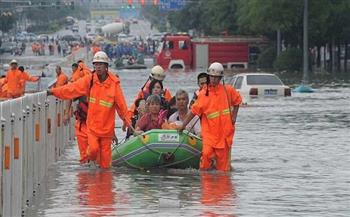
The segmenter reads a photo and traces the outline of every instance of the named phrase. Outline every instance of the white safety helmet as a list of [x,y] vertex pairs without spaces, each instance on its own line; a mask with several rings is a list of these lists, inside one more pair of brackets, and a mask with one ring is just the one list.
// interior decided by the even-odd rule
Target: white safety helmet
[[98,51],[98,53],[97,51],[95,55],[94,55],[92,63],[94,64],[95,63],[104,63],[108,64],[109,60],[109,59],[106,53],[102,51]]
[[163,81],[166,75],[164,69],[159,65],[154,66],[151,70],[150,77],[157,80]]
[[224,74],[224,68],[222,64],[217,62],[213,62],[215,63],[212,63],[209,67],[207,71],[207,74],[213,76],[223,76]]
[[18,64],[18,62],[14,59],[12,60],[11,61],[9,64],[11,65],[12,64]]

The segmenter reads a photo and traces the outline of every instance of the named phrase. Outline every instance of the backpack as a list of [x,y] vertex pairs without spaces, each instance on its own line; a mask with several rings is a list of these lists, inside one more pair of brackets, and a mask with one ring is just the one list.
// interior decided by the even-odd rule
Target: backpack
[[[77,98],[74,100],[78,100],[78,102],[76,110],[74,113],[76,120],[79,120],[81,122],[79,128],[80,130],[81,126],[81,123],[86,123],[87,118],[88,106],[88,97],[84,96],[81,96]],[[93,74],[90,83],[89,94],[93,85]]]
[[88,106],[87,98],[86,96],[82,96],[77,99],[78,100],[79,100],[77,105],[76,110],[74,113],[76,120],[80,120],[78,121],[85,123],[87,118]]

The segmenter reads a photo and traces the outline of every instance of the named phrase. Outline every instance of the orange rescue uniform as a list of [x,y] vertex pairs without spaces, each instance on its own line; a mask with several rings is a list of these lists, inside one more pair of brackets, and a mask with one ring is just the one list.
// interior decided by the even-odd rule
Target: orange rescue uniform
[[55,84],[55,87],[60,87],[66,85],[68,81],[68,78],[63,72],[62,70],[61,72],[57,77],[56,76],[57,80]]
[[88,132],[86,122],[81,122],[80,120],[76,120],[75,125],[75,134],[77,138],[77,140],[80,156],[80,161],[81,163],[85,163],[88,159],[87,153],[88,145]]
[[5,81],[5,84],[7,81],[7,97],[9,98],[13,98],[20,97],[21,95],[21,86],[20,81],[21,83],[22,72],[18,69],[13,69],[15,70],[10,69],[7,73]]
[[[88,132],[86,124],[86,122],[83,122],[77,119],[75,123],[75,134],[77,138],[77,140],[80,156],[80,161],[81,163],[85,163],[88,159],[87,153],[88,143]],[[82,68],[79,63],[77,70],[73,72],[71,80],[71,82],[74,82],[80,79],[85,76],[87,72],[84,72],[83,68]]]
[[[124,122],[126,122],[127,108],[124,96],[120,86],[120,79],[110,72],[108,72],[108,76],[106,80],[101,83],[96,75],[92,74],[84,77],[77,81],[61,87],[52,89],[52,93],[57,97],[63,99],[72,99],[81,96],[89,96],[89,100],[87,118],[88,142],[89,144],[87,152],[89,160],[95,161],[97,158],[97,154],[100,153],[100,164],[101,168],[109,168],[111,164],[111,143],[114,136],[115,118],[115,110],[117,110],[118,114]],[[92,86],[90,89],[90,83],[93,79]]]
[[216,170],[229,171],[230,167],[230,152],[233,140],[234,131],[235,129],[232,122],[232,118],[230,113],[230,109],[233,110],[233,106],[238,106],[242,100],[240,94],[235,89],[228,85],[224,86],[221,83],[216,86],[209,86],[209,95],[206,96],[206,87],[201,91],[197,99],[190,109],[192,113],[201,117],[201,125],[203,142],[203,146],[200,167],[202,169],[210,169],[211,165],[211,159],[213,155],[216,155]]
[[99,46],[95,45],[92,47],[92,52],[94,56],[97,52],[101,51],[101,48]]
[[7,98],[7,86],[8,86],[6,82],[5,84],[6,78],[4,77],[2,78],[0,78],[0,98]]
[[30,76],[29,73],[24,71],[25,72],[22,72],[21,76],[20,87],[21,95],[24,95],[26,83],[27,81],[34,82],[38,81],[41,78],[34,76]]

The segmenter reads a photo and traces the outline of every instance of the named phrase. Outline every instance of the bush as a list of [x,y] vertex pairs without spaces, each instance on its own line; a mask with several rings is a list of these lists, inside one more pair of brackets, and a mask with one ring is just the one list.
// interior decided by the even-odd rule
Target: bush
[[276,54],[276,48],[271,46],[267,48],[262,51],[257,60],[257,66],[258,68],[269,69],[273,68],[273,64],[275,60]]
[[290,48],[280,53],[282,54],[278,57],[277,58],[274,64],[274,68],[279,71],[283,71],[284,70],[292,72],[297,71],[301,71],[302,66],[302,62],[303,54],[301,49],[295,48]]

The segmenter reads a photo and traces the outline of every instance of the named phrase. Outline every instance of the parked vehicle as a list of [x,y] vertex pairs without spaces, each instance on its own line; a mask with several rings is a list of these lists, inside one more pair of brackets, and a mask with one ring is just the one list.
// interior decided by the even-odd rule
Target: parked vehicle
[[80,41],[80,36],[74,35],[65,35],[61,37],[61,40],[68,41],[66,42],[76,41]]
[[86,23],[86,32],[90,32],[92,28],[92,27],[91,23]]
[[91,42],[94,40],[97,35],[98,34],[93,33],[89,33],[86,35],[86,39],[90,41]]
[[38,36],[38,40],[43,40],[48,41],[49,40],[49,36],[46,34],[42,34]]
[[160,42],[166,33],[160,33],[162,32],[158,33],[155,33],[150,36],[150,37],[152,40]]
[[138,24],[138,20],[136,18],[132,18],[131,21],[133,24]]
[[0,54],[5,53],[9,53],[13,54],[15,50],[17,47],[17,43],[15,42],[3,42],[0,48]]
[[75,25],[72,27],[72,32],[74,33],[75,32],[79,32],[79,26]]
[[36,34],[32,33],[28,33],[24,36],[26,37],[26,41],[31,42],[38,40],[38,36]]
[[219,62],[228,68],[247,68],[249,60],[249,47],[266,41],[262,38],[248,37],[210,37],[196,38],[192,39],[188,34],[166,34],[163,38],[162,42],[156,55],[156,59],[157,63],[166,69],[173,69],[177,68],[188,69],[199,69],[201,68],[206,69],[211,62]]
[[262,97],[291,96],[291,88],[283,84],[283,82],[276,75],[269,73],[242,73],[235,75],[232,79],[232,84],[235,89],[240,93],[243,98],[243,102],[247,102],[252,98]]

